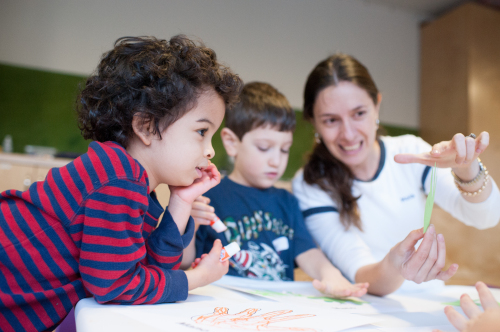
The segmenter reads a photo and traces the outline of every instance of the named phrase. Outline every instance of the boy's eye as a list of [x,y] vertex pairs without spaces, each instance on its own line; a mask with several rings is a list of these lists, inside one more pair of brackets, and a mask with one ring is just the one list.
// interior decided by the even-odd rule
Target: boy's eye
[[289,149],[281,149],[280,151],[285,154],[288,154],[289,153]]
[[200,129],[196,131],[203,137],[205,136],[205,133],[209,130],[207,129]]
[[265,147],[257,146],[258,150],[263,151],[261,152],[265,152],[269,150],[269,147]]

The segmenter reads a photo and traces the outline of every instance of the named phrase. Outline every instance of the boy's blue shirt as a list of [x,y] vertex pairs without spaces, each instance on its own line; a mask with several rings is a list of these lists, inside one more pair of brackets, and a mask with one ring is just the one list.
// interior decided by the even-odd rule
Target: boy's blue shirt
[[230,259],[229,275],[241,276],[269,280],[293,280],[293,272],[295,265],[295,257],[316,246],[305,226],[301,212],[295,197],[286,190],[273,187],[265,189],[259,189],[238,184],[225,177],[218,186],[213,188],[204,195],[211,199],[210,205],[214,207],[215,213],[224,223],[228,228],[224,233],[217,233],[209,226],[200,226],[196,235],[196,257],[209,252],[215,239],[221,239],[223,246],[235,241],[240,245],[242,250]]

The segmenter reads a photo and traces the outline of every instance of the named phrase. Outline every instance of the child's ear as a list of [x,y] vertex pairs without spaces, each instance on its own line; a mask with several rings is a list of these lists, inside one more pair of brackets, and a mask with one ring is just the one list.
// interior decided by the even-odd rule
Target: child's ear
[[239,147],[240,141],[237,135],[231,130],[226,127],[221,130],[221,138],[225,149],[228,156],[233,157],[235,157],[237,153]]
[[142,141],[144,145],[148,146],[152,143],[151,142],[155,135],[152,134],[151,129],[151,122],[149,121],[145,121],[144,117],[140,115],[137,114],[133,116],[132,125],[133,130],[137,137]]

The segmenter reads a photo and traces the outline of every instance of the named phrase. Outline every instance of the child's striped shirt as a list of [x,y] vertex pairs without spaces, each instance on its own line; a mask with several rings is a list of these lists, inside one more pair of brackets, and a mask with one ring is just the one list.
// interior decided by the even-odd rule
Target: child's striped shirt
[[80,299],[93,295],[99,303],[132,304],[149,304],[182,300],[187,298],[188,285],[185,273],[179,270],[183,250],[193,237],[194,223],[190,219],[184,235],[180,234],[176,225],[167,210],[159,227],[155,230],[160,216],[163,210],[153,192],[150,196],[147,175],[143,167],[127,153],[123,147],[113,142],[92,142],[87,153],[76,159],[64,167],[51,169],[45,181],[34,182],[26,192],[11,190],[0,193],[0,326],[2,331],[40,331],[53,329]]

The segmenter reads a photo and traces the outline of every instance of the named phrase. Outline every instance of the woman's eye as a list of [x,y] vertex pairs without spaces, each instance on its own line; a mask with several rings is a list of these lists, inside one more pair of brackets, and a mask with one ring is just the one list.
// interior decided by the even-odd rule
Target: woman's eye
[[324,120],[324,124],[328,125],[331,124],[332,124],[337,121],[337,120],[333,118],[329,118],[329,119]]
[[209,130],[207,129],[201,129],[197,131],[202,137],[204,137],[206,132]]
[[285,154],[288,154],[289,153],[289,149],[281,149],[280,151]]
[[263,151],[261,152],[265,152],[269,150],[269,148],[267,147],[263,147],[257,146],[258,150]]
[[366,114],[366,111],[358,111],[360,112],[356,112],[356,116],[359,117],[361,117]]

